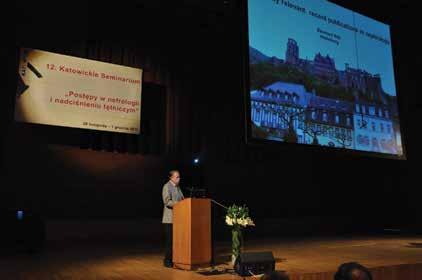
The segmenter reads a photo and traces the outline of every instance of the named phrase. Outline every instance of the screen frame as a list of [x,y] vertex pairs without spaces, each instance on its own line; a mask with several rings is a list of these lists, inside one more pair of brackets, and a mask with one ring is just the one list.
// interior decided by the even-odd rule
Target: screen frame
[[[144,72],[145,72],[144,68],[133,67],[126,64],[120,63],[112,63],[112,62],[99,59],[95,59],[84,56],[78,55],[70,55],[62,51],[49,50],[48,48],[42,48],[22,46],[16,46],[15,49],[16,54],[15,61],[16,67],[17,71],[15,72],[16,80],[12,112],[13,112],[12,119],[14,123],[18,123],[24,125],[45,126],[66,128],[73,129],[78,129],[101,132],[114,133],[126,135],[140,135],[144,132],[141,131],[142,119],[142,108],[144,77],[145,76]],[[96,129],[89,126],[73,126],[56,123],[49,123],[37,122],[25,120],[17,120],[16,117],[17,95],[19,79],[21,79],[20,74],[20,65],[22,58],[22,51],[26,49],[27,50],[47,53],[52,55],[56,55],[66,57],[72,59],[76,59],[89,61],[93,63],[100,63],[109,65],[114,66],[130,68],[142,71],[139,80],[140,78],[139,106],[140,110],[139,115],[139,133],[131,133],[124,131],[117,131]]]
[[398,79],[398,64],[396,56],[394,34],[394,29],[392,25],[371,17],[345,6],[336,3],[332,1],[327,2],[349,10],[353,12],[372,19],[384,24],[388,25],[390,32],[390,36],[393,65],[393,71],[395,80],[396,94],[401,141],[403,154],[399,155],[359,150],[343,148],[308,144],[292,143],[267,139],[256,138],[252,136],[251,108],[250,87],[250,75],[249,52],[249,20],[248,5],[250,0],[241,0],[240,6],[241,10],[241,26],[242,30],[241,34],[242,56],[242,88],[244,100],[244,121],[245,141],[247,146],[254,147],[265,147],[273,149],[279,149],[283,150],[288,148],[289,150],[310,152],[314,150],[350,156],[367,157],[372,157],[399,160],[407,160],[406,139],[403,129],[404,118],[403,117],[403,101],[399,94]]

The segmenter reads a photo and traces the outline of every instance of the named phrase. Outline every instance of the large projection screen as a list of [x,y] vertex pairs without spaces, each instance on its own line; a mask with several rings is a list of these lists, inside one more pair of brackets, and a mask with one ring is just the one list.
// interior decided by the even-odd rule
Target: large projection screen
[[102,62],[53,53],[34,49],[22,48],[20,52],[20,57],[18,73],[18,85],[15,106],[15,121],[22,122],[80,128],[134,134],[140,134],[142,69],[134,68]]
[[390,26],[324,0],[247,0],[248,26],[248,45],[249,49],[248,64],[248,108],[249,138],[274,142],[285,142],[366,152],[370,154],[389,155],[399,158],[404,157],[399,117],[390,30]]

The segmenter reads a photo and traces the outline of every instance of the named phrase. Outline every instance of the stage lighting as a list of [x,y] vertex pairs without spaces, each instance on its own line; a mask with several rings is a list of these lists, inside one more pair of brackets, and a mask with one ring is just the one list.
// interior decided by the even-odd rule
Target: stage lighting
[[23,220],[24,212],[25,211],[19,210],[16,212],[16,216],[17,220]]
[[199,158],[195,158],[193,162],[194,162],[195,165],[199,164]]

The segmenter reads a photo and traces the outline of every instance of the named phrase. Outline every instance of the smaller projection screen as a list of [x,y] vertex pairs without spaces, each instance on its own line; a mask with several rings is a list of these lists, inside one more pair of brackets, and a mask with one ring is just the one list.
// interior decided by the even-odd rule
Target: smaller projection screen
[[20,51],[20,59],[18,73],[18,85],[15,106],[15,121],[22,122],[89,129],[123,133],[140,134],[142,69],[134,68],[48,52],[39,50],[23,48]]
[[329,147],[389,155],[396,157],[404,156],[397,101],[390,28],[385,24],[324,0],[248,0],[249,86],[248,98],[250,107],[248,111],[249,139],[266,140]]

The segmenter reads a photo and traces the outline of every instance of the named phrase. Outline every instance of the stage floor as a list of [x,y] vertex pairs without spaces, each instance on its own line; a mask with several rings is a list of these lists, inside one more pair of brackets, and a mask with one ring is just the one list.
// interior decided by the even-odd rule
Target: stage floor
[[[57,279],[147,279],[155,280],[170,279],[186,280],[205,279],[243,279],[231,271],[229,263],[230,244],[216,244],[216,259],[218,264],[213,268],[208,268],[197,271],[184,271],[162,267],[162,250],[155,248],[151,245],[138,244],[134,242],[112,244],[105,242],[80,242],[69,244],[50,244],[42,254],[36,255],[29,255],[22,253],[7,254],[0,255],[0,279],[32,279],[36,280]],[[288,272],[291,280],[333,280],[333,274],[341,263],[353,261],[357,261],[371,269],[374,279],[391,280],[399,279],[404,280],[422,279],[422,236],[380,236],[376,237],[357,237],[298,239],[289,239],[253,240],[247,241],[244,251],[272,251],[276,260],[276,270]]]

